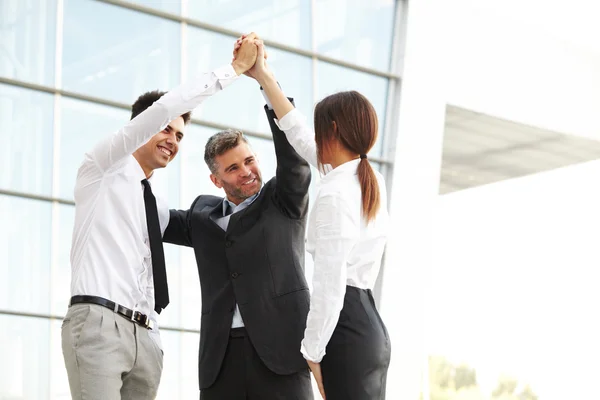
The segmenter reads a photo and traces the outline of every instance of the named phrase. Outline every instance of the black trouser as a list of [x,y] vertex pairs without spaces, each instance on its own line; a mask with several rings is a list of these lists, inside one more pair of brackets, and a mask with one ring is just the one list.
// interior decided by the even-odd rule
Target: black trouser
[[310,375],[307,364],[306,370],[289,375],[278,375],[266,367],[255,350],[248,337],[244,328],[236,328],[231,331],[228,345],[221,369],[214,384],[208,388],[201,390],[200,400],[313,400],[313,395]]
[[347,286],[344,304],[338,323],[331,338],[326,347],[326,354],[321,363],[324,387],[327,400],[385,400],[386,379],[391,353],[391,348],[388,333],[376,309],[373,297],[370,290]]

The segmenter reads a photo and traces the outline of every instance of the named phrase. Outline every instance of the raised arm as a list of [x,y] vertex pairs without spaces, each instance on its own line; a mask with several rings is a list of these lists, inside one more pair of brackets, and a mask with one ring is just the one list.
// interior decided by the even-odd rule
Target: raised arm
[[153,136],[165,128],[170,121],[194,109],[209,97],[222,90],[236,80],[238,76],[248,70],[255,62],[257,51],[253,37],[249,37],[240,49],[238,58],[229,65],[224,66],[177,87],[170,91],[112,135],[101,141],[90,151],[86,155],[102,171],[106,171],[118,162],[133,153]]
[[[308,210],[308,192],[310,184],[311,176],[310,168],[308,164],[295,150],[290,144],[286,135],[279,127],[276,121],[275,112],[267,105],[265,108],[272,132],[277,162],[276,174],[277,184],[275,192],[276,196],[276,200],[282,210],[286,212],[289,217],[294,218],[301,218],[305,216]],[[292,104],[293,99],[287,100]]]
[[257,47],[258,51],[256,63],[247,73],[258,81],[267,101],[269,108],[273,110],[276,117],[278,126],[284,131],[289,142],[299,155],[317,169],[317,165],[316,144],[314,138],[314,134],[306,122],[306,118],[299,112],[285,95],[281,89],[274,75],[266,64],[265,57],[264,46],[261,41],[257,41]]
[[[306,118],[298,109],[294,108],[292,103],[286,98],[274,77],[271,79],[266,79],[262,88],[264,94],[270,104],[271,104],[278,119],[277,124],[285,134],[289,142],[299,155],[307,161],[312,167],[318,168],[317,161],[316,144],[313,131],[309,127],[307,123]],[[288,111],[288,105],[292,107]]]

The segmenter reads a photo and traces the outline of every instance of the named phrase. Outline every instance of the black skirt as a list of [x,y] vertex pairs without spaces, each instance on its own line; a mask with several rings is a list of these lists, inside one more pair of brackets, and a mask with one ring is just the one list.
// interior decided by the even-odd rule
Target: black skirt
[[388,333],[376,308],[371,290],[347,286],[344,303],[337,326],[326,348],[326,353],[321,362],[324,388],[327,400],[385,400],[386,379],[391,355],[391,347]]

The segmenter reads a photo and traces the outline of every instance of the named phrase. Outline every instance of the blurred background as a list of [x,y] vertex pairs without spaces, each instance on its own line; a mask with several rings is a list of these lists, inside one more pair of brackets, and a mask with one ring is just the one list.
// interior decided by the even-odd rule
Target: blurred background
[[[60,342],[60,328],[70,294],[69,255],[74,214],[73,185],[83,153],[102,137],[111,134],[129,119],[129,105],[143,92],[156,89],[167,90],[196,75],[231,62],[232,44],[240,34],[255,30],[267,43],[271,64],[284,91],[311,120],[314,102],[335,91],[353,89],[364,93],[374,105],[380,120],[379,140],[368,157],[387,179],[392,229],[375,295],[393,343],[387,398],[414,400],[519,400],[600,399],[599,289],[600,190],[595,183],[600,175],[600,38],[600,5],[584,0],[559,1],[525,0],[253,0],[0,0],[0,399],[70,399]],[[265,181],[275,174],[275,157],[257,83],[245,77],[195,110],[178,157],[152,182],[173,208],[187,208],[198,194],[220,194],[210,181],[203,157],[204,142],[216,131],[230,127],[244,130],[259,156]],[[166,245],[171,303],[161,317],[165,361],[159,399],[197,399],[197,357],[201,300],[193,252]],[[307,273],[309,281],[313,270],[308,256]],[[320,181],[314,172],[312,194]]]

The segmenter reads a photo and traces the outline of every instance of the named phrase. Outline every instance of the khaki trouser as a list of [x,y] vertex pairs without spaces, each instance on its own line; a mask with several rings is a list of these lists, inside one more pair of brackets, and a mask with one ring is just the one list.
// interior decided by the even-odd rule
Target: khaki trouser
[[157,393],[163,366],[163,353],[149,335],[149,331],[107,308],[93,304],[75,304],[69,308],[62,326],[62,347],[72,398],[76,400],[119,400],[154,399]]

